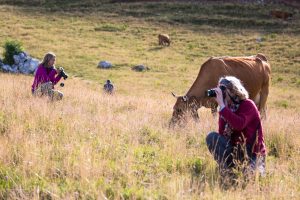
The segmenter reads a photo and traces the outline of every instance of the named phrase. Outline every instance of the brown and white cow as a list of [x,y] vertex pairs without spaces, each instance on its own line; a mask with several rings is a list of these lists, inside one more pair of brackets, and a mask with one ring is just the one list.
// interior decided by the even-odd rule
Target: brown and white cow
[[266,103],[269,92],[269,88],[271,69],[267,59],[263,54],[257,54],[256,56],[240,57],[210,57],[201,67],[198,76],[185,96],[179,96],[173,108],[173,113],[170,125],[179,122],[184,122],[188,116],[193,117],[197,122],[199,118],[197,110],[203,106],[212,109],[212,113],[217,112],[217,104],[214,98],[207,97],[205,94],[206,90],[216,87],[219,79],[223,76],[234,76],[241,80],[249,94],[249,98],[253,100],[261,113],[262,117],[266,117]]
[[165,34],[159,34],[158,37],[159,45],[168,45],[169,46],[171,42],[169,35]]
[[285,20],[290,19],[292,16],[293,18],[293,13],[282,11],[277,10],[274,10],[270,11],[270,15],[274,18],[277,18]]

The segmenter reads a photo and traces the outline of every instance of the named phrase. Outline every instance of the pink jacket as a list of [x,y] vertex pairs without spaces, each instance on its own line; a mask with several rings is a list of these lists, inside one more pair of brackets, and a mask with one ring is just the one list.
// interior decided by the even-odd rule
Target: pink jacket
[[34,81],[32,85],[32,92],[37,89],[40,84],[45,83],[51,81],[53,84],[54,86],[61,78],[62,77],[58,75],[56,76],[57,73],[55,68],[48,69],[41,64],[38,67],[38,68],[35,75]]
[[266,155],[266,150],[264,140],[262,126],[261,124],[259,111],[253,101],[249,99],[245,99],[247,100],[242,101],[237,111],[233,113],[227,106],[219,112],[219,132],[222,136],[225,128],[226,120],[232,128],[233,132],[231,136],[231,140],[233,144],[236,144],[245,142],[251,145],[255,143],[253,150],[253,153],[262,155]]

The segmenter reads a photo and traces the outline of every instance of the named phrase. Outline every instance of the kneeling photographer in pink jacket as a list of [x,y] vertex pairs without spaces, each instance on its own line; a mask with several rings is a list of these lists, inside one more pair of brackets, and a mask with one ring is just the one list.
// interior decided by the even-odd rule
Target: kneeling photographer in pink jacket
[[68,75],[64,72],[63,68],[56,69],[55,66],[56,56],[53,52],[48,52],[44,57],[43,61],[40,64],[37,69],[32,86],[32,92],[34,96],[44,96],[44,95],[48,96],[52,100],[61,100],[63,97],[63,93],[57,90],[54,90],[54,85],[55,85],[60,81],[63,76],[64,79],[68,78]]
[[206,140],[208,148],[218,163],[220,171],[221,178],[228,177],[235,178],[234,172],[241,171],[246,175],[252,174],[257,169],[262,176],[265,172],[265,160],[266,150],[265,146],[262,126],[259,112],[254,102],[249,99],[248,93],[242,84],[240,80],[232,76],[221,77],[218,84],[218,87],[207,91],[207,96],[215,98],[219,106],[219,132],[210,132],[207,136]]

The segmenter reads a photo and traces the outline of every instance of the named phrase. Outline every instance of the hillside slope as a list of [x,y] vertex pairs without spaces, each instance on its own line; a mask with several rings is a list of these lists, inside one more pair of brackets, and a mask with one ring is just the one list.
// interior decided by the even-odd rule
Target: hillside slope
[[[204,4],[192,2],[184,3],[153,2],[143,3],[104,3],[93,1],[64,0],[60,3],[53,1],[43,1],[39,4],[16,3],[12,5],[0,4],[0,27],[1,25],[0,40],[1,47],[7,38],[21,41],[28,53],[41,60],[46,52],[53,51],[57,56],[57,65],[63,66],[70,75],[102,83],[108,78],[119,86],[119,92],[130,94],[129,90],[138,93],[147,90],[160,93],[173,91],[184,94],[197,76],[200,67],[210,56],[231,56],[254,55],[258,53],[264,53],[268,58],[272,66],[272,83],[278,87],[300,87],[300,54],[299,50],[300,40],[300,15],[296,13],[291,20],[283,20],[271,18],[269,12],[275,8],[297,13],[293,8],[282,5],[274,4],[267,5],[251,4],[212,3]],[[170,35],[172,42],[170,47],[160,47],[156,36],[160,33],[166,33]],[[100,70],[96,67],[100,60],[110,61],[114,66],[112,70]],[[135,73],[130,68],[143,63],[151,69],[146,73]],[[0,54],[4,50],[0,48]]]

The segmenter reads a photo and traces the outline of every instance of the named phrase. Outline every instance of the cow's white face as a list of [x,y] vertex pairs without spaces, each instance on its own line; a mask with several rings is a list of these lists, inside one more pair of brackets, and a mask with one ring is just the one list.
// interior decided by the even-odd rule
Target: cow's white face
[[192,96],[193,97],[183,96],[179,96],[173,108],[173,114],[170,122],[170,126],[172,126],[176,124],[183,125],[189,120],[187,119],[191,117],[196,121],[194,122],[198,122],[199,118],[197,110],[201,107],[200,106],[198,102],[196,97]]
[[185,96],[181,96],[177,97],[177,100],[173,108],[173,112],[172,117],[170,122],[171,124],[175,124],[179,122],[180,121],[185,120],[186,116],[186,114],[188,111],[188,98]]
[[180,118],[187,112],[188,108],[188,99],[185,97],[182,96],[178,97],[176,102],[173,108],[173,118],[176,118],[178,120]]

